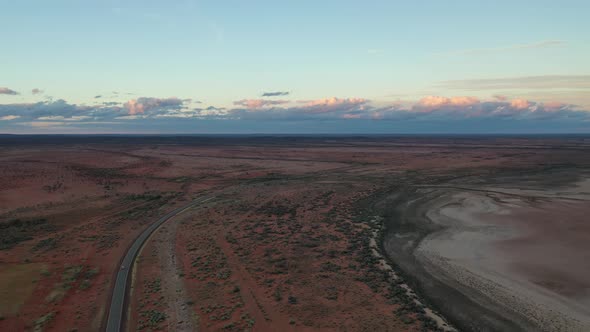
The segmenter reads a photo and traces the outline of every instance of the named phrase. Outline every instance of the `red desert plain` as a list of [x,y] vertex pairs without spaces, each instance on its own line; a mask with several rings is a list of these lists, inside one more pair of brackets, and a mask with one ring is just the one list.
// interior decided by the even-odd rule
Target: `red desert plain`
[[[360,136],[356,137],[266,136],[49,136],[43,139],[5,135],[0,141],[0,331],[104,331],[115,299],[125,299],[121,323],[127,331],[590,331],[590,139],[583,136]],[[141,245],[133,263],[127,267],[122,259],[143,232],[172,210],[175,214],[157,227]],[[129,273],[124,291],[115,288],[115,280],[123,271]]]

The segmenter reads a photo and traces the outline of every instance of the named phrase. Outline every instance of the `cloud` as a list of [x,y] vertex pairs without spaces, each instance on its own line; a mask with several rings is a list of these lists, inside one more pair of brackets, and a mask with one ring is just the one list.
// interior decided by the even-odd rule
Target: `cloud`
[[148,117],[149,116],[143,115],[125,115],[123,116],[118,116],[114,118],[117,120],[129,120],[144,119]]
[[0,121],[9,121],[13,120],[18,119],[21,117],[17,115],[6,115],[4,116],[0,116]]
[[501,90],[524,89],[590,89],[590,75],[546,75],[542,76],[536,76],[514,77],[504,78],[482,79],[451,80],[439,82],[436,86],[440,88],[477,91],[486,90]]
[[44,91],[37,88],[33,88],[31,91],[31,92],[33,95],[42,94]]
[[572,108],[576,107],[574,105],[570,105],[565,103],[554,101],[551,101],[543,103],[544,108],[548,111],[553,111],[563,109]]
[[20,122],[16,124],[23,126],[28,126],[38,128],[46,128],[50,127],[57,128],[57,127],[62,128],[68,127],[72,128],[74,127],[83,126],[90,127],[100,125],[108,125],[121,124],[124,122],[114,121],[87,121],[75,122],[69,121],[71,122],[49,121],[31,121],[27,122]]
[[201,116],[201,111],[189,110],[187,111],[172,111],[167,113],[159,114],[154,115],[154,118],[196,118]]
[[[574,118],[590,120],[590,112],[581,110],[577,110],[575,105],[558,102],[550,102],[542,103],[519,98],[510,100],[502,95],[500,99],[495,95],[493,100],[481,101],[476,98],[458,96],[460,97],[425,97],[408,110],[408,114],[413,114],[420,118],[428,118],[440,120],[463,119],[471,118],[490,119],[534,120],[545,119],[570,119]],[[415,112],[423,112],[431,114],[419,115]]]
[[290,92],[282,91],[277,91],[275,92],[263,92],[262,97],[270,97],[281,96],[285,96],[290,94]]
[[87,120],[92,118],[91,116],[83,115],[80,115],[76,116],[67,117],[61,116],[50,116],[38,117],[37,120],[44,121],[78,121]]
[[[205,109],[197,108],[189,108],[190,100],[173,97],[169,98],[162,98],[142,97],[137,99],[133,99],[121,105],[115,102],[105,102],[93,105],[81,105],[68,103],[64,100],[50,100],[34,103],[6,104],[0,104],[0,117],[7,120],[17,115],[22,122],[37,122],[41,125],[46,122],[79,123],[86,121],[95,123],[116,120],[126,120],[180,118],[198,118],[203,119],[216,118],[227,118],[229,112],[224,108],[210,106]],[[281,101],[273,101],[272,104],[277,104]],[[250,105],[253,103],[245,103]]]
[[582,119],[590,122],[590,112],[577,110],[574,105],[556,102],[544,103],[531,101],[523,99],[503,100],[494,99],[483,101],[477,98],[469,96],[455,96],[451,97],[427,96],[407,107],[397,104],[379,107],[370,104],[368,100],[361,98],[329,98],[306,101],[299,101],[297,106],[291,107],[272,107],[253,110],[249,109],[232,109],[225,113],[225,118],[231,119],[254,120],[272,120],[283,121],[332,120],[342,119],[351,120],[398,121],[432,121],[442,123],[449,123],[471,119],[495,119],[520,121],[553,119],[558,120]]
[[234,101],[233,104],[237,106],[242,106],[250,109],[254,109],[266,107],[271,106],[284,104],[288,103],[288,101],[282,100],[275,100],[253,99],[241,99],[243,100]]
[[53,115],[55,116],[46,116],[38,117],[37,120],[46,121],[54,121],[63,120],[66,118],[63,116]]
[[145,107],[143,103],[139,102],[136,100],[131,100],[124,104],[124,108],[128,109],[130,115],[133,115],[141,113],[141,114],[145,112]]
[[342,112],[357,109],[361,110],[365,108],[364,106],[370,101],[363,98],[343,98],[331,97],[327,98],[312,100],[308,100],[298,101],[298,103],[303,104],[302,112],[311,113],[325,113]]
[[414,107],[420,110],[429,111],[442,108],[467,107],[475,105],[480,103],[479,99],[472,97],[467,96],[453,97],[427,96],[418,101],[418,102]]
[[97,99],[102,98],[102,95],[97,95],[93,98]]
[[345,119],[359,119],[361,118],[361,114],[343,114],[342,118]]
[[[266,119],[285,120],[300,120],[340,118],[344,114],[357,112],[361,112],[369,107],[367,104],[368,100],[361,98],[340,98],[332,97],[322,99],[297,101],[296,106],[288,107],[268,107],[264,108],[260,107],[256,108],[251,107],[231,109],[226,112],[227,117],[235,119],[243,119],[262,120]],[[240,103],[237,105],[249,106],[258,106],[259,102],[253,102],[249,103]]]
[[527,100],[523,99],[515,99],[510,102],[510,106],[513,108],[518,110],[527,109],[533,105],[535,104],[533,103],[532,103]]
[[213,106],[208,106],[206,109],[206,110],[211,111],[218,111],[225,110],[225,108],[220,108]]
[[34,103],[4,104],[0,104],[0,116],[14,115],[18,115],[24,120],[34,120],[40,118],[48,118],[55,117],[76,119],[76,117],[84,116],[98,119],[107,118],[111,118],[121,113],[122,108],[118,106],[90,105],[83,105],[71,104],[61,99],[59,100],[50,100]]
[[298,102],[303,103],[307,106],[317,106],[330,107],[334,106],[353,105],[359,105],[368,102],[368,100],[361,98],[345,98],[341,99],[336,97],[332,97],[330,98],[326,98],[314,100],[302,101]]
[[129,101],[123,105],[99,104],[94,105],[72,104],[62,100],[14,104],[0,104],[0,127],[4,131],[12,126],[28,126],[34,128],[47,128],[59,130],[63,128],[109,128],[109,124],[121,124],[121,132],[144,128],[156,131],[163,127],[169,128],[169,132],[195,132],[190,128],[203,128],[222,119],[229,127],[217,124],[221,131],[238,131],[258,127],[264,122],[276,131],[280,128],[289,128],[296,133],[298,128],[313,128],[317,131],[336,131],[340,128],[371,128],[375,126],[382,128],[400,128],[401,132],[411,132],[411,128],[426,128],[432,132],[433,128],[444,131],[473,132],[479,128],[493,128],[504,131],[516,128],[527,128],[534,132],[536,127],[555,132],[567,132],[574,129],[590,131],[590,111],[585,111],[574,105],[556,100],[543,102],[527,99],[494,96],[488,99],[481,99],[469,96],[427,96],[415,101],[401,104],[376,105],[363,98],[342,98],[334,97],[293,102],[261,100],[267,103],[261,103],[259,99],[237,101],[236,107],[228,109],[211,106],[204,108],[188,107],[192,104],[180,98],[161,98],[143,97]]
[[542,41],[529,43],[525,43],[506,46],[493,48],[486,48],[470,49],[454,51],[449,52],[437,53],[437,55],[447,56],[468,55],[474,55],[491,54],[514,51],[532,49],[541,49],[545,48],[558,47],[566,45],[566,42],[561,40],[544,40]]
[[167,110],[175,110],[182,109],[184,104],[186,101],[175,97],[160,99],[161,98],[139,97],[141,98],[129,100],[124,106],[128,111],[129,115],[142,114],[147,112]]
[[18,95],[19,93],[13,90],[6,87],[0,87],[0,94],[9,95]]

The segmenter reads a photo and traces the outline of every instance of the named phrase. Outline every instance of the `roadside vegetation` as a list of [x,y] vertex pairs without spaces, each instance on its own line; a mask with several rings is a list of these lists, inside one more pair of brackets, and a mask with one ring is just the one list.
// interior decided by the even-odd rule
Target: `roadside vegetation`
[[36,218],[32,219],[15,219],[0,223],[0,250],[9,249],[22,242],[34,239],[35,236],[40,233],[46,233],[55,231],[56,227],[51,224],[44,218]]

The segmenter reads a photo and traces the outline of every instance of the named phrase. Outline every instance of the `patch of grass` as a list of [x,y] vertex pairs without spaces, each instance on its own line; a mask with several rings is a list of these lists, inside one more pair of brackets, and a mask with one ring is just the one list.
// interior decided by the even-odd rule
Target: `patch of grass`
[[100,236],[97,246],[99,250],[111,248],[115,245],[118,240],[119,240],[120,236],[116,234],[106,234]]
[[37,332],[41,332],[43,331],[45,326],[47,325],[55,318],[56,314],[55,312],[51,312],[37,319],[34,323],[34,331]]
[[55,226],[48,224],[46,218],[39,218],[35,219],[26,220],[16,219],[0,223],[0,250],[9,249],[22,242],[34,239],[33,235],[39,232],[47,232],[56,230]]
[[88,236],[82,235],[84,236],[80,236],[78,240],[80,242],[91,242],[95,241],[99,239],[99,236],[97,235]]
[[146,284],[149,293],[156,293],[161,291],[161,279],[159,278],[154,279],[156,280],[151,281],[147,281]]
[[81,275],[84,267],[81,265],[75,265],[73,266],[68,266],[63,270],[62,275],[61,282],[57,283],[54,288],[46,298],[46,302],[56,302],[62,299],[66,294],[69,289],[71,289]]
[[165,313],[155,310],[146,310],[148,311],[143,311],[140,313],[142,317],[144,317],[145,320],[143,322],[139,327],[139,329],[143,329],[147,327],[151,329],[153,329],[157,327],[159,323],[165,321],[167,317]]
[[79,265],[73,265],[75,266],[70,266],[65,269],[62,275],[62,279],[64,283],[69,284],[76,282],[76,281],[80,275],[83,269],[83,266]]
[[42,268],[40,272],[42,276],[47,277],[51,276],[51,272],[46,268],[44,268],[46,267]]
[[241,317],[241,318],[246,324],[249,328],[252,328],[254,326],[255,322],[255,320],[248,314],[243,314]]
[[326,288],[326,293],[325,298],[329,300],[337,300],[338,298],[338,291],[336,288],[336,287],[331,286]]
[[126,198],[127,200],[136,201],[153,201],[161,199],[163,197],[161,194],[153,193],[146,193],[144,194],[132,194],[127,196]]
[[178,177],[170,179],[169,182],[182,183],[188,182],[192,180],[192,178],[187,176],[180,176],[182,177]]
[[277,302],[282,300],[282,294],[280,290],[281,289],[277,287],[275,290],[274,294],[273,295],[276,302],[277,300]]
[[91,285],[92,287],[92,282],[91,284],[90,280],[97,276],[100,272],[100,268],[96,267],[92,269],[87,268],[85,272],[82,274],[85,279],[80,283],[80,289],[83,290],[90,288]]
[[341,267],[331,262],[327,262],[322,264],[320,269],[321,269],[322,272],[337,272],[341,270]]
[[231,275],[231,270],[227,269],[226,269],[218,272],[216,276],[217,278],[223,280],[228,279]]
[[33,251],[46,250],[44,251],[50,250],[56,248],[59,240],[59,238],[55,237],[51,237],[42,240],[37,243],[32,249]]
[[91,279],[95,277],[95,276],[99,274],[100,270],[98,267],[96,267],[92,269],[88,269],[84,274],[85,278],[87,279]]
[[83,280],[80,284],[79,289],[81,290],[85,290],[91,287],[91,283],[90,280],[87,279]]
[[228,243],[235,244],[237,243],[237,241],[234,236],[230,233],[229,233],[227,234],[226,234],[225,238]]

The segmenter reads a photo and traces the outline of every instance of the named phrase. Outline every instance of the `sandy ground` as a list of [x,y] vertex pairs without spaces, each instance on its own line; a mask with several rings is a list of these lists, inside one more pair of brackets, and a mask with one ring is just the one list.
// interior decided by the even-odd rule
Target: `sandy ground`
[[185,216],[181,215],[164,224],[155,234],[150,237],[148,244],[144,246],[134,267],[134,277],[131,295],[130,319],[127,331],[155,329],[156,324],[150,321],[155,313],[162,313],[167,318],[158,324],[158,328],[168,331],[196,331],[198,322],[192,310],[183,280],[183,268],[176,256],[176,238],[178,225]]
[[478,187],[474,190],[456,189],[433,201],[427,217],[436,224],[444,226],[444,230],[432,233],[423,240],[416,250],[416,255],[423,264],[432,266],[461,284],[464,288],[481,293],[509,311],[513,311],[535,324],[540,331],[590,331],[590,262],[588,243],[590,236],[590,224],[587,216],[590,212],[588,179],[584,179],[567,188],[547,188],[534,190]]

